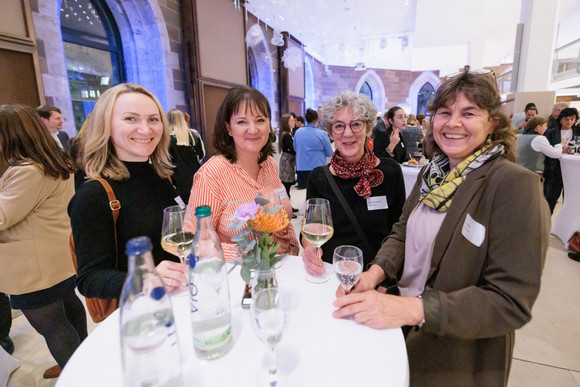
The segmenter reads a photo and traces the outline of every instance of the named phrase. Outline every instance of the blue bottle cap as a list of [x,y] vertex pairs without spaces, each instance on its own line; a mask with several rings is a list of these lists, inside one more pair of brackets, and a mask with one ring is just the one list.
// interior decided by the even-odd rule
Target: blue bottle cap
[[150,239],[146,236],[139,236],[141,237],[136,237],[129,240],[126,245],[126,255],[129,256],[136,255],[140,255],[152,250],[152,245]]
[[194,269],[196,265],[196,258],[194,254],[190,254],[189,257],[189,261],[190,269]]

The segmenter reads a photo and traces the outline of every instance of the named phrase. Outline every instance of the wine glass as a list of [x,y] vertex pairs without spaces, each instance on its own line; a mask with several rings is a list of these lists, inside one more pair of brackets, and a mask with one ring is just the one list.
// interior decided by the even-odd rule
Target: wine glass
[[259,386],[269,386],[273,387],[282,386],[285,382],[288,376],[284,371],[279,369],[276,363],[275,346],[281,339],[283,333],[288,323],[290,311],[290,303],[288,295],[277,288],[267,288],[253,294],[253,301],[251,305],[251,315],[253,328],[257,336],[268,345],[268,351],[270,355],[270,367],[262,366],[258,369],[257,378]]
[[[329,200],[320,198],[313,198],[307,200],[305,204],[305,211],[302,226],[302,237],[311,243],[315,246],[315,252],[318,257],[320,247],[332,237],[334,233]],[[314,276],[307,273],[306,279],[311,282],[316,283],[322,283],[328,281],[331,275],[326,269],[324,274],[320,276]]]
[[183,208],[181,206],[177,205],[168,207],[163,210],[163,215],[162,232],[161,245],[164,250],[173,255],[178,256],[182,265],[184,273],[188,281],[180,285],[183,290],[188,287],[189,277],[189,255],[193,247],[194,233],[183,230],[183,225],[187,206]]
[[363,252],[357,247],[349,245],[342,245],[335,248],[333,255],[333,267],[339,281],[347,293],[351,290],[351,289],[358,281],[362,272],[363,266]]

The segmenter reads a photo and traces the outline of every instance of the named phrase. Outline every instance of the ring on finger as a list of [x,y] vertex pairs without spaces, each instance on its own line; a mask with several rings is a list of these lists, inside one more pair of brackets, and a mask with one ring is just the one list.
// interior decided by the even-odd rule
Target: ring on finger
[[170,286],[171,286],[171,285],[173,278],[169,278],[168,284],[166,285]]

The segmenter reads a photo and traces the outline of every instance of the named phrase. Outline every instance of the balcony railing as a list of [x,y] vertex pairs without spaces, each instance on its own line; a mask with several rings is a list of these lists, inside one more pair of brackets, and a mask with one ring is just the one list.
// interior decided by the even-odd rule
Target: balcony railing
[[556,49],[554,53],[554,60],[552,74],[552,81],[558,81],[580,75],[580,38],[574,41]]

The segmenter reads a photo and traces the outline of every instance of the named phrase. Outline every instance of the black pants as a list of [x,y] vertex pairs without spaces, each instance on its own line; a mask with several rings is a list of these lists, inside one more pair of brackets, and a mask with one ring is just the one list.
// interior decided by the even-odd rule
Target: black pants
[[545,197],[548,203],[551,213],[553,213],[556,204],[562,192],[563,188],[563,182],[561,174],[557,173],[552,176],[544,176],[545,179],[543,188]]
[[0,340],[4,339],[9,336],[10,331],[12,322],[12,318],[10,305],[8,296],[0,292]]
[[311,172],[312,171],[297,171],[297,189],[305,189],[307,186],[309,176]]
[[286,190],[288,198],[290,198],[290,192],[291,186],[295,184],[294,182],[282,182]]

